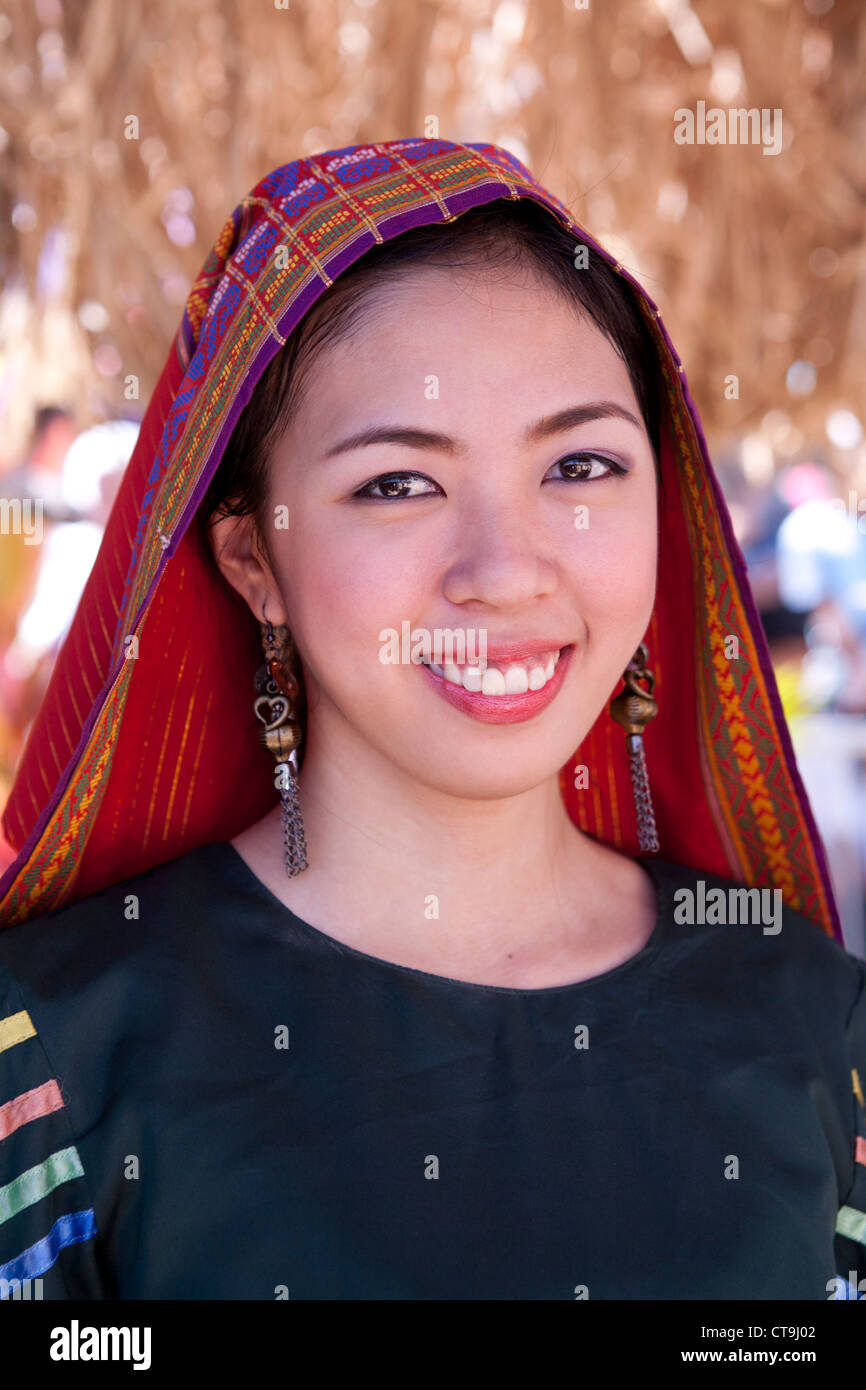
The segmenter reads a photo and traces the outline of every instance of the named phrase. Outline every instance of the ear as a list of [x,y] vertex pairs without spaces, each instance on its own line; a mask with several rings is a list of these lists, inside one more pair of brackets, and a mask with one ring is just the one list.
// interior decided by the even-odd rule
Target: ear
[[242,516],[221,516],[208,525],[208,537],[216,564],[228,582],[247,602],[258,622],[262,622],[263,606],[268,619],[275,627],[287,624],[288,619],[283,597],[273,573],[270,561],[256,530],[254,517],[250,514]]

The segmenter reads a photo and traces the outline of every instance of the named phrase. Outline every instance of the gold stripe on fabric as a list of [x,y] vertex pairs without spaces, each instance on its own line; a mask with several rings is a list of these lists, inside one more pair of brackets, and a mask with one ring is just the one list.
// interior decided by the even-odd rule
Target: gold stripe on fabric
[[75,699],[74,691],[70,682],[67,688],[67,693],[79,726],[79,736],[83,725],[83,720]]
[[[111,557],[114,561],[117,567],[119,587],[118,593],[122,594],[125,581],[125,577],[121,563],[116,542],[110,553]],[[112,595],[112,599],[115,609],[115,622],[117,614],[116,612],[117,606]]]
[[0,1019],[0,1053],[31,1037],[36,1036],[37,1032],[29,1014],[26,1009]]
[[661,648],[658,627],[658,614],[654,607],[650,628],[650,635],[652,646],[652,650],[650,654],[650,667],[654,674],[656,687],[660,687],[662,679]]
[[92,708],[95,698],[86,674],[84,668],[83,663],[79,663],[79,673],[90,703],[90,707]]
[[63,765],[58,754],[50,729],[46,728],[46,735],[48,744],[51,752],[54,758],[56,772],[55,773],[55,783],[63,769]]
[[[121,518],[123,531],[129,550],[126,567],[128,570],[129,559],[131,556],[133,544],[133,539],[127,521],[127,517],[125,512],[121,512]],[[126,581],[126,574],[124,570],[122,577],[124,586]]]
[[26,840],[27,828],[25,824],[19,807],[16,805],[13,814],[17,817],[19,837]]
[[606,758],[610,804],[613,829],[613,839],[616,848],[622,848],[622,841],[616,782],[614,771],[614,757],[611,740],[611,731],[610,724],[605,724]]
[[200,665],[189,701],[183,731],[175,761],[175,772],[172,782],[171,790],[163,827],[163,843],[167,842],[173,806],[180,778],[180,773],[185,749],[192,721],[197,694],[203,675],[203,669]]
[[[35,798],[33,791],[31,779],[28,778],[26,783],[28,792],[36,814],[36,821],[41,813],[42,808]],[[22,820],[22,830],[26,832],[26,827]]]
[[603,810],[597,778],[592,778],[591,782],[593,809],[593,813],[596,829],[596,833],[600,838],[604,838]]
[[67,746],[67,758],[70,756],[74,748],[74,744],[71,738],[63,717],[62,705],[58,702],[57,709],[57,714]]
[[[128,807],[131,818],[135,820],[135,812],[139,797],[139,790],[146,766],[149,760],[150,736],[156,715],[156,703],[152,701],[150,705],[147,724],[145,728],[141,746],[141,754],[137,761],[136,778],[132,791],[128,799]],[[159,614],[164,606],[164,594],[159,588],[142,620],[141,635],[150,613],[155,610]]]
[[99,622],[106,644],[107,652],[111,654],[112,644],[111,639],[105,625],[101,609],[97,608],[97,615]]
[[181,829],[181,836],[185,835],[189,816],[197,772],[201,759],[202,749],[211,707],[214,697],[213,689],[209,689],[204,714],[200,722],[200,731],[198,747],[196,751],[195,760],[188,781],[188,788]]
[[93,641],[88,623],[89,612],[86,606],[83,611],[83,625],[89,648],[94,664],[97,679],[101,685],[103,679],[102,666]]
[[158,790],[171,730],[181,682],[189,654],[184,650],[182,662],[178,671],[167,718],[162,731],[158,762],[153,779],[153,788],[141,848],[146,849],[149,844],[152,821],[157,798]]
[[53,791],[53,786],[48,782],[42,762],[41,754],[37,754],[36,765],[44,783],[50,798]]

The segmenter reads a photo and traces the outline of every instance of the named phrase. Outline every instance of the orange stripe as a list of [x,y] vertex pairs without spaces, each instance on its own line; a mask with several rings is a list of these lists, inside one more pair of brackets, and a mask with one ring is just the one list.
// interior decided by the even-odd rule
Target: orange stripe
[[613,825],[612,833],[614,844],[617,849],[622,849],[622,840],[616,783],[613,764],[614,760],[611,742],[611,730],[610,725],[606,723],[605,728],[606,756],[605,760],[608,774],[609,801]]
[[26,786],[36,814],[35,818],[30,827],[23,827],[22,821],[22,827],[29,831],[39,818],[42,808],[35,798],[31,779],[27,779]]
[[599,838],[604,838],[604,834],[603,811],[597,777],[591,774],[590,777],[590,786],[592,794],[592,800],[593,812],[595,820],[595,835]]
[[101,609],[97,607],[96,611],[99,622],[106,644],[107,651],[110,655],[112,645],[110,637],[105,625]]
[[73,749],[74,745],[64,720],[62,712],[62,705],[58,703],[56,708],[59,722],[67,745],[66,758],[67,760]]
[[83,614],[83,627],[94,664],[97,681],[101,684],[103,679],[102,669],[102,665],[94,644],[90,631],[88,620],[89,615],[86,607]]
[[196,775],[201,759],[204,739],[211,707],[214,697],[214,692],[210,688],[203,717],[200,722],[200,732],[199,741],[192,770],[189,777],[188,791],[181,828],[181,836],[185,835],[189,816]]
[[175,761],[175,773],[164,821],[163,842],[167,841],[175,797],[180,779],[180,771],[191,724],[198,690],[203,674],[203,667],[200,666],[188,705],[186,719]]
[[[142,841],[142,848],[146,850],[150,837],[152,820],[155,807],[167,749],[169,745],[171,730],[178,698],[178,689],[181,684],[189,652],[185,651],[178,670],[167,717],[162,732],[162,738],[157,765],[153,778],[153,789]],[[176,762],[172,770],[176,771]]]
[[47,739],[50,750],[54,758],[56,771],[55,774],[55,779],[59,776],[63,769],[63,765],[57,752],[50,729],[47,729]]
[[16,1097],[0,1107],[0,1140],[7,1137],[24,1124],[64,1107],[64,1101],[56,1080],[52,1079]]
[[36,762],[36,766],[41,776],[49,797],[50,798],[54,788],[47,778],[42,764],[41,755],[37,755]]
[[78,735],[79,737],[84,724],[81,714],[76,702],[72,685],[70,681],[67,687],[67,691],[78,725]]

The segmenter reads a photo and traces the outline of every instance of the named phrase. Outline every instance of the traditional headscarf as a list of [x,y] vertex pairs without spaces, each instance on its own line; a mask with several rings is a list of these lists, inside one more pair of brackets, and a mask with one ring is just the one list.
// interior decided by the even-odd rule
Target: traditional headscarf
[[[531,198],[551,211],[583,243],[605,258],[633,293],[656,345],[665,389],[657,597],[647,639],[659,710],[644,739],[662,857],[748,885],[781,889],[785,901],[830,935],[842,940],[823,849],[799,774],[746,572],[682,368],[652,299],[510,152],[493,145],[409,138],[326,152],[288,163],[268,174],[232,212],[191,290],[180,327],[151,400],[87,585],[23,752],[3,819],[5,835],[19,854],[0,881],[0,923],[14,923],[44,914],[209,842],[229,840],[275,805],[273,760],[259,742],[253,708],[255,670],[263,660],[259,627],[246,604],[208,563],[191,524],[242,410],[265,368],[316,299],[365,251],[417,225],[449,220],[491,199]],[[632,857],[639,853],[625,738],[606,706],[559,778],[568,813],[579,828]],[[589,769],[589,788],[575,789],[573,768]]]

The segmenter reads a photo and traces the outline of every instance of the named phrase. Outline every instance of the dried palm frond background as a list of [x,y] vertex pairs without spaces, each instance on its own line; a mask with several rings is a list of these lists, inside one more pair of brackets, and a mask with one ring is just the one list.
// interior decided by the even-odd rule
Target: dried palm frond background
[[[232,207],[268,169],[306,152],[437,129],[443,139],[495,141],[510,147],[639,278],[660,305],[711,438],[760,427],[768,411],[773,444],[785,457],[806,438],[823,438],[830,411],[861,406],[866,368],[866,256],[864,252],[866,11],[860,0],[619,0],[404,0],[214,0],[128,6],[121,0],[23,0],[0,20],[0,256],[6,293],[2,310],[2,458],[23,446],[36,404],[57,399],[74,405],[84,424],[130,409],[122,383],[134,373],[145,402],[164,361],[190,283]],[[678,144],[675,111],[698,103],[782,112],[782,152],[766,155],[759,144]],[[724,389],[731,373],[739,379],[738,399]]]
[[[120,416],[140,418],[169,350],[190,284],[234,205],[272,167],[324,149],[415,134],[461,141],[492,140],[511,149],[638,278],[662,309],[726,486],[763,487],[786,462],[819,457],[847,485],[865,490],[866,258],[863,233],[866,198],[866,6],[859,0],[417,0],[150,0],[144,7],[119,0],[19,0],[0,20],[0,475],[22,462],[38,407],[52,403],[72,410],[78,429]],[[707,106],[781,113],[781,146],[677,142],[678,112]],[[0,651],[9,640],[34,561],[19,545],[16,571],[4,536],[6,599],[0,602]],[[39,686],[0,731],[0,801],[5,793]],[[129,399],[129,378],[139,381],[139,397]]]

